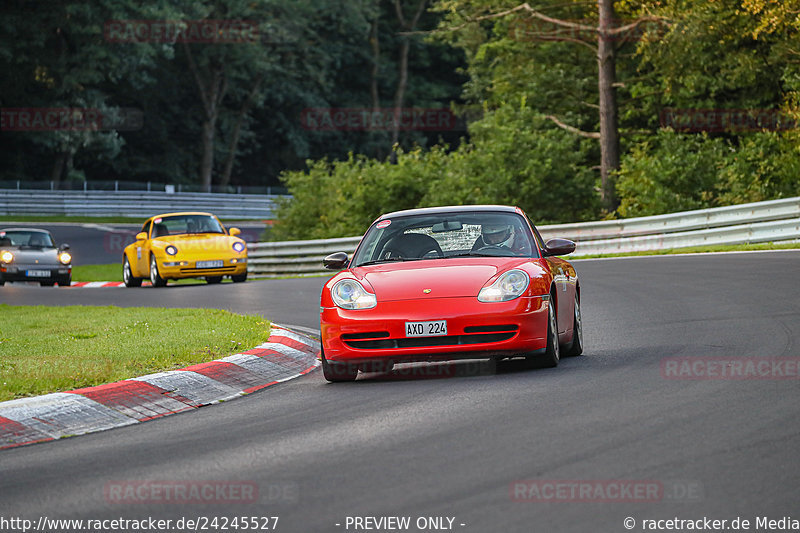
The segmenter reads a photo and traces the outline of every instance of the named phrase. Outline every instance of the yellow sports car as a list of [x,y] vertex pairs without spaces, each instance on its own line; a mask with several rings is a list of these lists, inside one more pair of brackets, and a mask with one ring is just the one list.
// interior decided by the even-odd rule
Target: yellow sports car
[[123,279],[126,287],[140,287],[144,278],[148,278],[154,287],[164,287],[169,279],[203,278],[210,284],[221,282],[224,275],[230,276],[234,282],[244,282],[247,277],[247,249],[245,241],[236,235],[240,234],[238,227],[227,230],[213,214],[200,212],[183,212],[158,215],[147,220],[136,237],[136,241],[123,250]]

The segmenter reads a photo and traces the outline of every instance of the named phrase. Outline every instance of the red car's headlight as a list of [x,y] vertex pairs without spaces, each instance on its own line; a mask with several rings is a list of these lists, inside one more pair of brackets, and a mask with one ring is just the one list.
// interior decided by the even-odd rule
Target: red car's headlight
[[359,282],[349,279],[338,281],[331,289],[331,294],[333,301],[338,307],[349,310],[358,309],[368,309],[377,306],[377,300],[375,294],[369,293]]
[[495,282],[481,290],[478,296],[478,300],[482,302],[502,302],[514,299],[522,295],[529,286],[530,279],[527,273],[521,270],[513,269],[502,274]]

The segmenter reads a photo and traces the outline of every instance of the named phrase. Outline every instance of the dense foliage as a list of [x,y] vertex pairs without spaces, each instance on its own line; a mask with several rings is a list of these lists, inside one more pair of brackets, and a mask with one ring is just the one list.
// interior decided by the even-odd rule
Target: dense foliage
[[[800,133],[800,72],[796,58],[800,55],[800,0],[614,0],[616,33],[601,34],[614,41],[619,168],[612,173],[618,204],[610,210],[601,204],[598,39],[600,26],[597,2],[541,0],[524,4],[516,0],[264,0],[170,1],[146,6],[127,0],[44,2],[9,0],[0,5],[0,68],[13,74],[0,80],[2,108],[57,107],[94,107],[110,114],[121,108],[139,109],[144,116],[143,127],[131,130],[11,131],[5,125],[0,133],[0,180],[138,180],[207,186],[285,184],[294,196],[281,205],[271,238],[311,238],[356,235],[380,213],[411,207],[463,203],[507,203],[522,206],[538,222],[560,222],[643,215],[800,195]],[[260,38],[246,43],[112,42],[103,34],[109,20],[218,20],[255,20]],[[425,109],[453,108],[462,122],[439,128],[310,127],[303,119],[308,110],[342,109],[386,110],[394,107]]]
[[[343,158],[351,151],[383,158],[391,152],[391,136],[385,131],[316,131],[303,126],[304,109],[391,107],[398,82],[400,44],[403,40],[393,2],[369,0],[225,0],[140,3],[129,0],[42,0],[5,0],[0,3],[0,68],[5,74],[0,81],[0,106],[4,109],[100,109],[106,114],[131,108],[143,115],[140,127],[47,131],[17,131],[4,120],[0,137],[0,180],[52,180],[65,187],[68,180],[124,180],[204,186],[203,163],[210,165],[210,185],[279,185],[278,174],[285,169],[302,168],[307,158]],[[411,38],[404,107],[445,108],[458,99],[464,76],[456,72],[463,64],[463,54],[443,44],[425,43],[421,37]],[[109,23],[121,23],[141,32],[154,29],[166,20],[195,24],[199,21],[247,21],[256,24],[255,38],[210,42],[206,39],[143,39],[134,43],[116,37],[136,34],[109,32]],[[443,137],[446,142],[458,143],[458,133],[432,131],[401,131],[399,142],[405,146],[434,144]],[[416,29],[435,27],[437,15],[424,12]],[[408,12],[418,4],[402,2]]]

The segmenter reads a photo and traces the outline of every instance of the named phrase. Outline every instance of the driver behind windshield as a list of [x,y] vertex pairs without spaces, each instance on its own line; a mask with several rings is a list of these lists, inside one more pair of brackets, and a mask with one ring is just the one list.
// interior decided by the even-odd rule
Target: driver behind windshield
[[481,227],[481,234],[476,240],[471,251],[479,251],[484,248],[496,248],[509,249],[516,255],[527,255],[531,254],[531,248],[528,240],[524,234],[520,233],[514,224],[499,221],[483,223]]
[[481,228],[481,236],[478,237],[472,248],[473,251],[489,246],[509,248],[513,248],[515,238],[514,234],[514,230],[510,224],[495,224],[483,224]]

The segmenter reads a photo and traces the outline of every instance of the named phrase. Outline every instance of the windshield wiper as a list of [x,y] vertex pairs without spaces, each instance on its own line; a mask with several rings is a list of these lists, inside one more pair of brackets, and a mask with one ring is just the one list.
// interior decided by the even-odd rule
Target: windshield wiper
[[356,267],[366,266],[384,263],[391,262],[395,262],[412,261],[419,260],[419,258],[410,258],[394,257],[385,258],[381,259],[373,260],[358,264]]
[[498,254],[477,253],[479,252],[471,252],[457,254],[444,256],[446,257],[444,258],[466,257],[498,257]]

